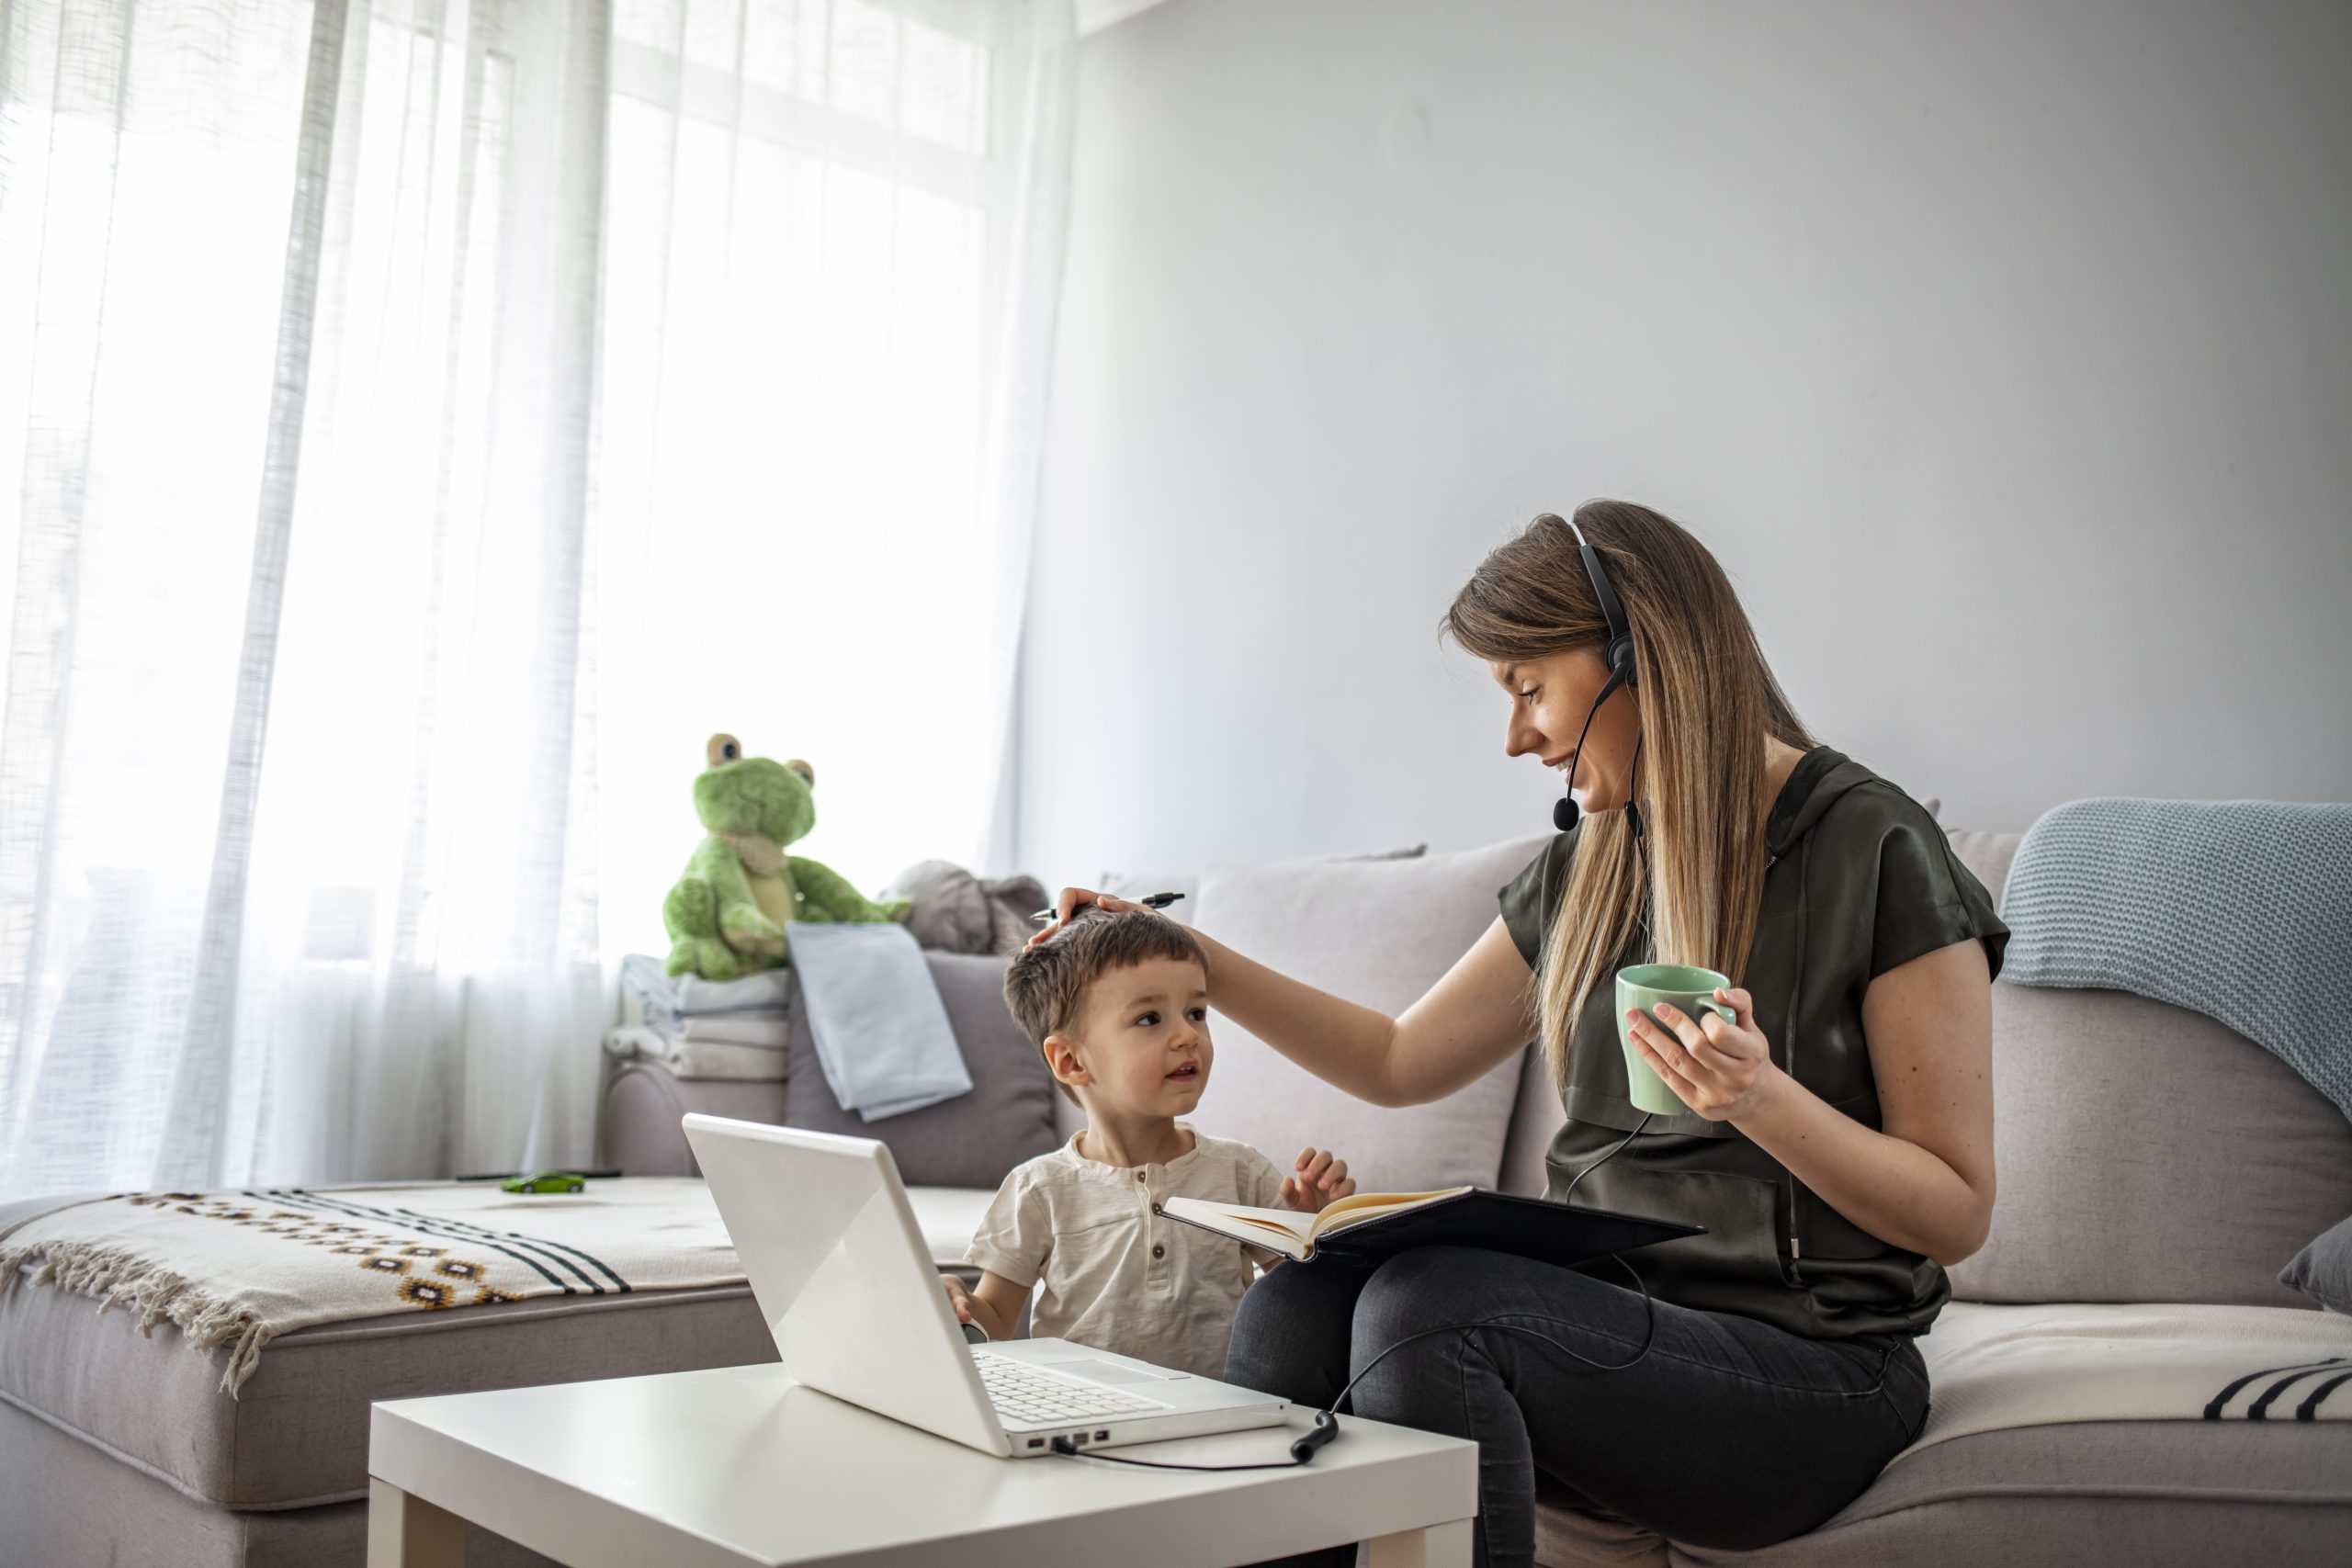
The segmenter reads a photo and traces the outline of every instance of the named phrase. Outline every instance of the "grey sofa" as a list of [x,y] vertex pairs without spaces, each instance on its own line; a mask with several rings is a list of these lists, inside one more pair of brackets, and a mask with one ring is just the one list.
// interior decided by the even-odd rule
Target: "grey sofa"
[[[774,1355],[747,1291],[735,1287],[582,1303],[529,1303],[329,1325],[277,1339],[236,1401],[214,1393],[219,1368],[164,1325],[143,1339],[129,1316],[45,1288],[0,1296],[0,1563],[356,1564],[363,1561],[366,1406],[373,1399],[740,1363]],[[2352,1210],[2352,1124],[2260,1048],[2200,1018],[2118,993],[2034,991],[2000,984],[1995,1000],[2000,1195],[1989,1246],[1952,1272],[1959,1297],[1980,1303],[2211,1302],[2300,1311],[2311,1306],[2274,1280],[2289,1256]],[[2167,1421],[2029,1427],[1956,1438],[1900,1461],[1849,1508],[1813,1534],[1754,1553],[1697,1553],[1555,1512],[1544,1516],[1543,1562],[1973,1564],[1990,1559],[2122,1564],[2340,1562],[2352,1533],[2352,1423]],[[1336,991],[1392,1009],[1412,999],[1492,918],[1494,890],[1533,852],[1533,840],[1415,860],[1211,869],[1198,877],[1136,879],[1193,893],[1182,908],[1238,947]],[[1468,1179],[1533,1192],[1559,1106],[1536,1064],[1522,1057],[1443,1103],[1397,1111],[1360,1106],[1220,1024],[1216,1070],[1197,1123],[1283,1155],[1295,1140],[1340,1148],[1368,1184],[1393,1188]],[[607,1155],[626,1169],[659,1175],[689,1169],[676,1115],[687,1108],[774,1119],[786,1101],[773,1084],[682,1083],[641,1064],[620,1073],[608,1098]],[[987,1190],[917,1188],[914,1201],[943,1263],[958,1255]],[[2017,835],[1954,833],[1957,850],[1989,887],[2000,887]],[[541,1561],[477,1530],[469,1559],[479,1565]],[[956,1002],[958,1033],[1000,1024]]]
[[[1958,1310],[2024,1309],[2029,1303],[2211,1303],[2301,1313],[2320,1310],[2276,1279],[2288,1258],[2352,1211],[2352,1122],[2269,1053],[2209,1019],[2120,992],[2037,989],[1996,982],[1994,1005],[1998,1200],[1988,1245],[1951,1271]],[[1813,1533],[1759,1551],[1701,1551],[1555,1510],[1544,1512],[1538,1558],[1547,1564],[1961,1565],[1999,1561],[2126,1565],[2352,1562],[2352,1422],[2171,1420],[2034,1425],[1952,1438],[1899,1461],[1849,1506]],[[1495,891],[1542,841],[1534,839],[1444,857],[1213,868],[1200,876],[1121,878],[1113,891],[1184,890],[1182,910],[1241,951],[1337,993],[1395,1010],[1414,999],[1493,918]],[[1536,1193],[1560,1106],[1533,1052],[1445,1102],[1395,1112],[1359,1105],[1220,1021],[1211,1088],[1193,1121],[1207,1132],[1248,1139],[1279,1158],[1302,1141],[1338,1148],[1369,1186],[1400,1190],[1466,1179]],[[1997,896],[2022,834],[1955,830],[1955,852]],[[616,1103],[616,1143],[641,1160],[683,1161],[673,1126],[631,1118]],[[956,1226],[940,1224],[941,1262],[953,1260]],[[1076,1114],[1058,1100],[1065,1136]]]

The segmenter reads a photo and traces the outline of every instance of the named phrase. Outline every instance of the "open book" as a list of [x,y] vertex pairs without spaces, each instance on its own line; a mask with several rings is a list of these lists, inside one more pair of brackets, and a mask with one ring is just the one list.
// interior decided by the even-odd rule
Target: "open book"
[[1301,1260],[1313,1255],[1317,1242],[1351,1226],[1476,1191],[1467,1186],[1432,1191],[1405,1194],[1357,1193],[1330,1204],[1317,1213],[1217,1203],[1182,1196],[1169,1198],[1159,1207],[1165,1215]]
[[1326,1253],[1371,1261],[1416,1247],[1461,1246],[1507,1252],[1567,1266],[1661,1241],[1702,1234],[1700,1227],[1569,1206],[1464,1186],[1419,1193],[1356,1193],[1314,1213],[1229,1204],[1180,1196],[1167,1199],[1157,1209],[1167,1217],[1302,1261],[1311,1261]]

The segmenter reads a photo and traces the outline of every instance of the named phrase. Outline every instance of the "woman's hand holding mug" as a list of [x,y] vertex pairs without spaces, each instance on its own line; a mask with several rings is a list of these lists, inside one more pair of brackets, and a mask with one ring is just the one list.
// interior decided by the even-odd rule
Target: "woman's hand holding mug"
[[1650,1067],[1692,1111],[1711,1121],[1734,1121],[1754,1113],[1781,1075],[1771,1060],[1769,1042],[1755,1021],[1752,995],[1744,987],[1714,987],[1713,999],[1734,1010],[1736,1023],[1711,1012],[1696,1018],[1667,1002],[1657,1002],[1650,1010],[1656,1021],[1636,1009],[1626,1011],[1627,1034]]

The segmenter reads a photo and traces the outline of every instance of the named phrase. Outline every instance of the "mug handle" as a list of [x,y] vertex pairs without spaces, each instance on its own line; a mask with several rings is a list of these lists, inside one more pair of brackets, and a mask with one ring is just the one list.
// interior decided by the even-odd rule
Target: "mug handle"
[[[1717,1002],[1710,996],[1697,1001],[1697,1005],[1718,1014],[1724,1022],[1736,1026],[1737,1021],[1736,1010],[1727,1004]],[[1646,1008],[1642,1010],[1645,1018],[1655,1026],[1670,1036],[1675,1032],[1656,1016],[1655,1010]]]
[[1727,1004],[1715,1001],[1710,995],[1698,1000],[1698,1006],[1716,1014],[1727,1024],[1736,1025],[1737,1020],[1736,1010]]

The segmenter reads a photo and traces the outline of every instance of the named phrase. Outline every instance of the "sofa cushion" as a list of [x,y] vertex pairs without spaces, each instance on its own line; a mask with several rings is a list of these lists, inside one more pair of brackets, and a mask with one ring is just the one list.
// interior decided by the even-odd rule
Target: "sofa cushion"
[[186,1493],[219,1506],[281,1507],[364,1495],[370,1401],[774,1360],[774,1345],[747,1285],[529,1301],[364,1319],[297,1330],[271,1341],[235,1398],[220,1391],[225,1351],[192,1351],[176,1325],[160,1324],[143,1337],[132,1311],[99,1311],[91,1297],[21,1280],[0,1303],[0,1397],[163,1475]]
[[[1159,892],[1175,892],[1183,896],[1178,902],[1168,907],[1163,913],[1183,924],[1196,923],[1201,879],[1201,872],[1150,874],[1104,871],[1096,885],[1099,890],[1122,898],[1139,899]],[[1366,852],[1295,863],[1304,864],[1325,863],[1329,861],[1381,861],[1420,858],[1427,851],[1426,843],[1379,851]]]
[[[2184,1421],[2060,1424],[2007,1429],[1941,1443],[1893,1463],[1862,1495],[1815,1531],[1770,1547],[1739,1552],[1675,1546],[1673,1562],[1718,1568],[1974,1568],[1985,1562],[2064,1563],[2082,1568],[2197,1568],[2235,1562],[2314,1563],[2342,1560],[2343,1543],[2352,1538],[2352,1422]],[[1563,1568],[1577,1534],[1576,1520],[1546,1512],[1538,1562]]]
[[2296,1254],[2280,1274],[2280,1282],[2339,1314],[2352,1314],[2352,1218],[2346,1218],[2321,1235]]
[[[1420,997],[1498,917],[1497,892],[1538,852],[1546,840],[1535,837],[1467,852],[1400,860],[1209,867],[1202,879],[1197,922],[1218,941],[1302,982],[1393,1015]],[[1315,1077],[1221,1016],[1214,1026],[1216,1056],[1210,1085],[1192,1120],[1205,1132],[1250,1143],[1282,1165],[1306,1144],[1336,1150],[1366,1190],[1417,1190],[1464,1183],[1495,1186],[1522,1074],[1521,1052],[1453,1096],[1430,1105],[1397,1109],[1375,1107]]]
[[602,1125],[602,1162],[632,1177],[700,1176],[699,1168],[683,1134],[682,1118],[689,1111],[780,1125],[786,1116],[787,1085],[782,1080],[681,1079],[663,1063],[639,1060],[616,1066],[606,1088]]
[[[220,1506],[284,1508],[364,1495],[370,1401],[744,1364],[775,1359],[774,1345],[747,1284],[544,1299],[354,1320],[296,1330],[272,1339],[235,1398],[219,1391],[226,1350],[192,1351],[178,1327],[164,1322],[143,1336],[132,1310],[103,1310],[93,1297],[31,1281],[28,1272],[0,1298],[0,1400],[160,1476],[187,1495]],[[933,1261],[944,1267],[961,1258],[993,1190],[913,1187],[908,1195]]]
[[2007,875],[2024,835],[2020,833],[1948,829],[1947,835],[1958,858],[1993,897],[1996,911],[2002,900]]
[[804,1008],[793,1010],[786,1125],[880,1141],[888,1145],[903,1181],[910,1185],[995,1188],[1013,1167],[1057,1147],[1053,1102],[1059,1093],[1036,1047],[1016,1023],[1001,998],[1006,958],[929,951],[923,954],[974,1083],[971,1092],[914,1111],[870,1122],[842,1108],[826,1083]]
[[1542,1197],[1548,1184],[1549,1171],[1544,1160],[1555,1137],[1566,1120],[1563,1097],[1543,1052],[1532,1049],[1522,1053],[1521,1078],[1505,1139],[1497,1190],[1529,1197]]
[[2352,1211],[2352,1122],[2278,1058],[2218,1022],[2168,1005],[2117,991],[2026,987],[1996,980],[1993,988],[1996,1201],[1987,1245],[1949,1271],[1959,1299],[1995,1302],[2172,1302],[2308,1307],[2309,1301],[2278,1281],[2279,1269],[2312,1238]]

